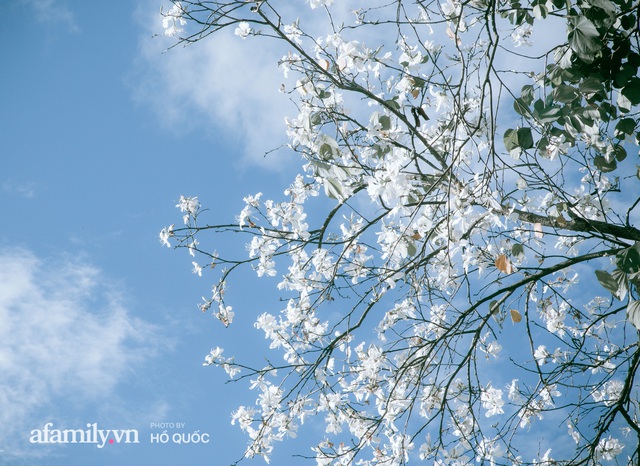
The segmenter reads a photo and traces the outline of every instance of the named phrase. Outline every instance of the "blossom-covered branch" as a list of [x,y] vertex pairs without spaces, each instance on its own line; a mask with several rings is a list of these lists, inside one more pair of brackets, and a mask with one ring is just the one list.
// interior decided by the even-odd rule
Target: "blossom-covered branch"
[[[277,61],[287,81],[281,88],[296,103],[296,114],[286,120],[290,151],[302,157],[300,172],[278,199],[263,199],[261,192],[247,195],[235,221],[211,218],[194,196],[180,198],[184,226],[162,229],[161,243],[189,250],[194,274],[216,277],[211,293],[200,306],[230,327],[235,313],[226,289],[242,266],[252,267],[258,279],[273,279],[278,299],[255,314],[255,326],[269,342],[268,363],[256,367],[226,356],[218,346],[206,357],[205,364],[221,366],[233,380],[246,381],[257,394],[255,406],[240,406],[232,418],[250,437],[245,455],[270,458],[276,442],[295,436],[305,423],[322,422],[324,434],[304,453],[320,464],[398,465],[422,461],[438,465],[584,465],[610,462],[639,463],[638,330],[640,326],[640,248],[638,170],[629,151],[637,151],[640,92],[637,5],[622,0],[504,2],[413,1],[365,2],[314,0],[293,7],[267,1],[175,1],[163,17],[165,32],[179,44],[196,46],[210,34],[232,31],[239,40],[274,40],[289,51]],[[215,247],[215,235],[232,233],[246,237],[246,256],[233,257]]]

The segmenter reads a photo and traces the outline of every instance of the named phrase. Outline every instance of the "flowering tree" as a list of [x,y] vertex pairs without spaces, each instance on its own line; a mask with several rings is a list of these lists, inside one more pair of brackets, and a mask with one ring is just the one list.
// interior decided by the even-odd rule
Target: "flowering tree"
[[[160,236],[165,245],[186,248],[194,258],[194,272],[218,274],[211,296],[200,305],[228,327],[235,316],[225,291],[239,267],[251,266],[259,277],[271,277],[282,298],[254,320],[275,353],[264,367],[249,367],[215,348],[204,364],[222,366],[234,380],[249,380],[258,397],[254,406],[239,406],[232,418],[251,439],[244,455],[269,457],[276,442],[294,435],[302,423],[319,414],[325,431],[308,453],[320,464],[398,465],[423,460],[435,465],[497,464],[639,464],[640,395],[635,377],[640,363],[640,249],[638,169],[627,153],[637,145],[640,92],[637,2],[622,0],[588,0],[578,3],[558,0],[382,1],[311,0],[293,9],[274,1],[178,1],[163,13],[165,31],[180,44],[195,43],[224,28],[232,28],[239,40],[278,40],[289,48],[278,66],[296,83],[287,90],[297,103],[298,115],[285,121],[291,149],[302,156],[301,170],[279,200],[263,200],[260,193],[245,197],[245,207],[232,223],[207,224],[196,196],[179,199],[185,226],[164,228]],[[213,233],[246,235],[248,257],[228,257],[203,245]]]

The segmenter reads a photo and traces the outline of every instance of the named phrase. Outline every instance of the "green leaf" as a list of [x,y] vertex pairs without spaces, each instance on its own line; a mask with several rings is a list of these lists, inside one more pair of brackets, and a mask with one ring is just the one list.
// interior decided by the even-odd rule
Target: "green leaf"
[[540,154],[544,157],[549,143],[549,139],[545,136],[542,136],[538,142],[537,147],[537,148]]
[[626,273],[634,273],[640,271],[640,243],[637,241],[634,245],[619,252],[616,256],[616,263],[618,268],[622,271]]
[[630,301],[627,307],[627,320],[639,330],[640,330],[640,301],[634,300],[635,301]]
[[630,104],[636,105],[640,104],[640,78],[636,77],[632,77],[629,81],[626,86],[622,89],[621,93],[632,103]]
[[407,253],[409,257],[413,257],[417,253],[417,249],[415,243],[412,241],[408,241],[407,244]]
[[634,133],[636,125],[636,120],[632,118],[625,118],[618,121],[615,128],[616,137],[621,139],[624,137],[623,134],[630,135]]
[[331,97],[331,91],[321,90],[318,93],[318,98],[323,99],[327,99]]
[[565,119],[564,127],[568,134],[575,138],[579,134],[583,132],[584,125],[580,119],[573,115],[571,115]]
[[381,129],[384,131],[388,131],[391,127],[391,121],[390,117],[386,115],[383,115],[379,117],[379,122],[381,125]]
[[590,4],[601,9],[607,13],[610,17],[616,13],[616,9],[614,4],[608,0],[587,0],[589,4]]
[[318,154],[322,159],[327,160],[331,160],[335,157],[336,153],[336,149],[333,145],[328,143],[324,143],[319,147]]
[[524,256],[524,246],[520,243],[516,243],[512,245],[512,255],[515,257],[520,257]]
[[504,138],[504,144],[506,149],[510,152],[518,146],[517,134],[516,130],[512,129],[508,129],[505,131]]
[[613,276],[607,272],[603,270],[596,270],[595,273],[598,280],[602,286],[613,294],[616,295],[618,292],[619,285],[617,280]]
[[545,5],[542,5],[538,4],[533,7],[533,13],[535,18],[538,19],[542,19],[546,18],[548,14],[548,10]]
[[633,67],[632,67],[625,63],[619,69],[615,70],[614,77],[614,87],[621,88],[627,85],[634,76],[637,70]]
[[636,289],[640,288],[640,271],[628,274],[628,279],[630,283],[634,285]]
[[618,111],[617,107],[613,105],[610,102],[606,101],[601,103],[599,109],[602,115],[603,121],[608,122],[617,118],[618,118]]
[[534,107],[535,111],[539,112],[543,110],[545,108],[545,104],[543,100],[539,99],[537,99],[534,104]]
[[[552,93],[548,93],[550,94],[547,94],[544,101],[545,105],[544,107],[549,107],[553,105],[554,103],[554,97]],[[561,85],[563,83],[561,83],[557,85]]]
[[[421,78],[416,76],[412,76],[412,78],[414,81],[414,87],[420,88],[424,88],[424,87],[426,84],[428,82]],[[428,54],[427,57],[428,59]]]
[[554,95],[554,100],[565,103],[571,102],[577,98],[577,92],[575,88],[566,84],[562,84],[556,88],[553,93]]
[[543,123],[552,123],[556,121],[561,115],[561,107],[554,105],[553,106],[547,107],[541,110],[536,112],[537,118]]
[[583,14],[594,23],[595,26],[599,28],[608,28],[616,21],[615,8],[608,0],[586,0],[593,5],[591,8],[585,8],[586,5],[581,6]]
[[583,107],[577,108],[575,112],[587,125],[591,126],[594,120],[598,120],[601,116],[597,105],[590,104]]
[[636,18],[633,14],[629,14],[624,16],[620,18],[621,22],[621,26],[626,30],[630,30],[631,29],[635,26],[636,22]]
[[612,272],[611,276],[618,284],[618,289],[616,293],[614,293],[617,298],[621,301],[623,301],[628,291],[628,282],[627,275],[619,269],[617,269]]
[[331,179],[325,178],[324,183],[325,194],[330,198],[338,200],[342,197],[343,193],[342,186],[340,182],[336,179],[332,178]]
[[309,119],[311,127],[312,126],[316,126],[322,123],[322,112],[314,112],[310,115]]
[[600,34],[595,26],[586,16],[569,17],[569,22],[571,30],[568,35],[569,45],[584,63],[592,63],[602,46],[602,42],[600,38]]
[[532,104],[534,97],[534,89],[532,85],[526,85],[522,87],[521,94],[521,98],[527,105],[527,106]]
[[390,147],[387,145],[381,146],[378,144],[374,144],[371,148],[375,150],[375,157],[382,158],[391,151]]
[[394,110],[400,110],[401,107],[400,106],[395,98],[393,99],[386,100],[384,101],[387,107]]
[[525,116],[529,116],[530,112],[529,108],[526,102],[523,98],[516,98],[514,102],[514,110],[520,115]]
[[527,149],[534,147],[534,143],[531,130],[531,129],[527,127],[525,128],[519,128],[517,131],[517,136],[520,148]]
[[608,161],[604,156],[600,155],[596,155],[594,158],[594,164],[598,169],[604,173],[613,172],[617,167],[617,163],[615,159]]
[[601,92],[604,92],[604,87],[602,82],[598,78],[590,77],[583,80],[579,85],[579,89],[581,93],[585,94],[589,94]]
[[328,163],[323,162],[313,159],[310,163],[318,169],[316,173],[323,177],[327,175],[331,167]]
[[614,147],[614,151],[615,159],[619,162],[621,162],[626,159],[627,155],[626,149],[623,146],[619,145],[615,145]]
[[623,93],[619,93],[616,100],[616,103],[618,107],[622,113],[627,113],[631,110],[632,104],[630,100]]
[[527,149],[532,148],[534,145],[531,129],[529,128],[520,128],[516,130],[511,129],[505,130],[504,140],[505,148],[510,152],[516,148]]

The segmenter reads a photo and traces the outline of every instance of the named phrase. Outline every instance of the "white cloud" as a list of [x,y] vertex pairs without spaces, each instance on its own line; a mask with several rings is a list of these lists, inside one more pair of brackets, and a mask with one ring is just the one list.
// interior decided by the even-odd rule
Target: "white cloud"
[[[3,456],[29,453],[24,442],[32,428],[41,428],[44,422],[68,419],[78,415],[73,410],[102,405],[107,400],[116,408],[124,402],[118,398],[116,387],[155,352],[156,330],[152,325],[130,315],[114,287],[109,285],[98,269],[79,261],[66,258],[56,263],[41,260],[29,251],[20,249],[0,251],[0,368],[3,382],[0,387],[0,449],[4,450]],[[134,410],[157,409],[137,406]],[[84,423],[100,421],[100,419],[86,419]]]
[[2,185],[2,190],[6,193],[15,196],[21,197],[27,199],[31,199],[35,197],[36,193],[37,184],[34,182],[24,181],[26,182],[20,182],[13,180],[5,180]]
[[33,8],[37,20],[42,23],[55,24],[63,27],[67,30],[65,31],[74,33],[80,30],[76,22],[73,12],[65,5],[55,0],[22,0],[28,5]]
[[164,36],[158,7],[145,2],[137,14],[146,34],[140,39],[138,60],[135,71],[129,79],[136,100],[154,109],[163,124],[177,132],[200,131],[215,128],[226,132],[232,141],[237,139],[247,160],[267,167],[276,165],[281,156],[272,154],[265,159],[265,153],[286,143],[284,116],[294,116],[296,111],[285,94],[279,93],[278,89],[285,80],[277,66],[278,60],[285,54],[285,50],[278,50],[276,42],[263,38],[243,40],[233,34],[233,30],[221,31],[189,47],[178,46],[168,51],[176,40]]
[[[278,91],[282,84],[288,92],[295,86],[295,78],[286,79],[278,66],[278,61],[292,49],[285,42],[265,37],[248,37],[244,39],[234,35],[235,26],[218,31],[187,47],[180,45],[168,50],[177,40],[163,35],[161,5],[166,12],[170,4],[167,0],[149,0],[140,4],[136,16],[144,32],[139,41],[139,50],[135,70],[128,79],[138,103],[152,107],[162,123],[177,133],[195,130],[200,132],[215,128],[224,131],[232,142],[236,139],[244,155],[243,163],[252,163],[268,168],[282,169],[284,160],[290,167],[292,158],[298,161],[299,157],[287,149],[271,152],[287,144],[285,117],[295,117],[298,112],[288,95]],[[324,9],[311,9],[308,3],[278,5],[278,11],[284,24],[299,21],[305,31],[312,36],[324,36],[330,32],[330,23]],[[332,18],[335,23],[353,19],[353,13],[346,4],[332,9]],[[371,34],[361,31],[359,41],[376,38],[375,30]]]

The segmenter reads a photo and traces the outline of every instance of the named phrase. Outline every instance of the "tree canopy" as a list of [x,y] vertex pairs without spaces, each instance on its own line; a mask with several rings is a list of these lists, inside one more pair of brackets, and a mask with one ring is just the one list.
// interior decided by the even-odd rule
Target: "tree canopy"
[[[638,107],[640,103],[638,2],[623,0],[510,0],[496,1],[310,0],[293,4],[247,1],[177,1],[162,12],[165,33],[187,46],[229,27],[241,41],[275,40],[289,49],[278,63],[289,83],[281,89],[295,102],[298,114],[285,120],[292,158],[300,161],[300,172],[277,200],[263,199],[259,191],[244,198],[245,206],[235,219],[212,218],[195,197],[180,197],[184,225],[164,228],[159,236],[165,245],[188,249],[196,272],[215,276],[212,294],[199,306],[228,326],[233,324],[234,273],[246,266],[271,283],[281,298],[256,311],[255,326],[271,343],[266,365],[254,368],[214,348],[204,363],[223,367],[232,378],[256,391],[256,405],[237,407],[231,419],[250,437],[245,456],[269,457],[278,442],[292,436],[311,418],[322,419],[324,433],[303,454],[320,464],[399,465],[421,461],[437,465],[579,465],[640,462],[640,394],[636,377],[640,360],[640,269]],[[234,257],[215,249],[216,234],[245,234],[248,256]]]

